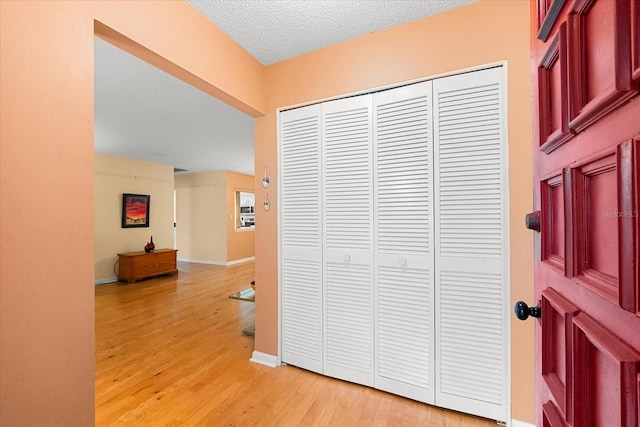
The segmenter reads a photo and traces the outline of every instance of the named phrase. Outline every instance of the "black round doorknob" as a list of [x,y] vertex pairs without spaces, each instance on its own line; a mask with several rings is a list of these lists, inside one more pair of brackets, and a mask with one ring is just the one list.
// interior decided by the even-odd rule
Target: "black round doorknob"
[[536,306],[530,308],[526,303],[522,301],[517,301],[514,307],[514,311],[517,318],[521,320],[526,320],[529,316],[537,318],[541,318],[541,308]]
[[537,211],[526,214],[525,219],[525,225],[527,229],[533,230],[537,232],[541,232],[541,213],[540,211]]

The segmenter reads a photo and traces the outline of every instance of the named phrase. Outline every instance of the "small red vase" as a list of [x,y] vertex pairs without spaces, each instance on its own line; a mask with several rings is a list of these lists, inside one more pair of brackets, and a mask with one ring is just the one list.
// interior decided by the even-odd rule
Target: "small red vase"
[[155,247],[155,245],[153,242],[153,238],[151,235],[151,239],[144,247],[145,252],[149,253],[154,251]]

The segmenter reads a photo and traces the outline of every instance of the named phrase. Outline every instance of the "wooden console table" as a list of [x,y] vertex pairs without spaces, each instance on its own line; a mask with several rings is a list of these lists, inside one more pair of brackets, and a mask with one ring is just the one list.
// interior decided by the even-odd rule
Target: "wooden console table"
[[149,254],[143,251],[118,254],[119,260],[119,265],[118,280],[133,283],[140,279],[158,276],[168,274],[177,274],[177,249],[157,249]]

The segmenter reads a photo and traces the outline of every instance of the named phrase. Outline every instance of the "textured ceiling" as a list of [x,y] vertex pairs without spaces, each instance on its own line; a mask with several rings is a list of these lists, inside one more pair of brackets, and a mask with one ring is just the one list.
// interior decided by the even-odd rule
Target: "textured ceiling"
[[[250,174],[254,174],[253,118],[232,108],[210,96],[109,44],[95,38],[95,151],[171,165],[192,172],[227,170]],[[191,4],[261,62],[266,65],[357,37],[471,3],[476,0],[188,0]]]
[[191,4],[263,64],[267,65],[373,32],[412,21],[474,2],[476,0],[188,0]]

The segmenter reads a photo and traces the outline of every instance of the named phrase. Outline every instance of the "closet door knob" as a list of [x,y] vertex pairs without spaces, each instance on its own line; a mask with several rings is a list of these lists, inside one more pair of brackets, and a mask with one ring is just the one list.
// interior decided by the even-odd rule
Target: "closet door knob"
[[399,264],[403,266],[405,266],[407,263],[407,259],[403,257],[399,258]]
[[349,262],[351,260],[351,256],[349,254],[345,254],[347,255],[344,255],[343,260],[345,262]]

